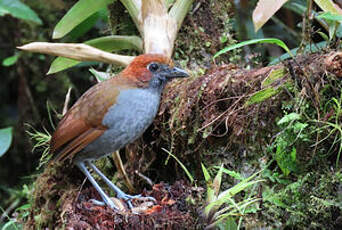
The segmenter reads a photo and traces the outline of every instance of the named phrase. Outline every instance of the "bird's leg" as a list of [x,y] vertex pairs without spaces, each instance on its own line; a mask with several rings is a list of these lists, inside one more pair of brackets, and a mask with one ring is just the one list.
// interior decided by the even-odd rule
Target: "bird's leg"
[[108,179],[92,162],[88,161],[86,161],[89,166],[104,180],[107,185],[117,193],[117,197],[120,199],[124,199],[126,201],[130,208],[132,208],[133,207],[130,201],[132,199],[139,199],[139,198],[152,200],[153,201],[157,201],[152,197],[141,197],[141,195],[129,195],[125,193]]
[[128,195],[126,194],[118,187],[109,180],[95,165],[89,161],[86,161],[90,168],[92,168],[104,181],[107,185],[117,193],[117,197],[119,198],[123,198]]
[[[84,163],[85,162],[76,162],[76,164],[78,167],[86,176],[95,188],[97,190],[105,204],[111,208],[117,210],[118,210],[118,208],[114,203],[105,193],[92,176],[86,167]],[[99,204],[103,204],[100,202],[95,201],[94,203]]]

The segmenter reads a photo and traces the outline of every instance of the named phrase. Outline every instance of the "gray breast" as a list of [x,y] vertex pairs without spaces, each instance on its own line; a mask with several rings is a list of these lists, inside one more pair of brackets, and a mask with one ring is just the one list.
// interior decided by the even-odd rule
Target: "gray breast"
[[127,144],[132,142],[142,135],[142,134],[153,121],[158,109],[160,100],[160,93],[150,89],[129,89],[131,90],[126,90],[120,93],[117,99],[116,104],[110,107],[102,122],[108,128],[103,135],[90,144],[81,152],[76,155],[76,160],[95,159],[99,158],[118,150]]

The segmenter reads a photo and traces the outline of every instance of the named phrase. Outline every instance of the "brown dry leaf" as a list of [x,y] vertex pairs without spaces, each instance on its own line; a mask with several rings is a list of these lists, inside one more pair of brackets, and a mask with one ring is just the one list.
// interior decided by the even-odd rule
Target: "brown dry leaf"
[[340,78],[342,77],[342,52],[337,52],[329,56],[325,59],[324,63],[326,67],[327,68],[325,69],[331,73],[336,74],[334,75]]
[[253,16],[252,17],[255,29],[255,31],[258,31],[274,14],[280,9],[282,5],[286,3],[289,0],[259,0],[256,7],[253,12]]
[[148,215],[153,213],[157,213],[162,211],[162,206],[158,205],[156,205],[151,208],[147,210],[146,210],[144,214]]
[[169,199],[168,196],[166,196],[161,200],[161,204],[164,205],[172,205],[176,203],[176,201],[172,199]]
[[101,50],[91,46],[85,44],[73,43],[59,43],[37,42],[33,42],[16,48],[27,51],[65,57],[73,59],[80,61],[97,61],[111,64],[115,64],[123,66],[127,66],[134,58],[133,56],[127,56],[114,54],[107,52]]
[[140,205],[136,207],[133,207],[131,210],[131,212],[136,214],[145,213],[151,209],[151,207],[155,206],[154,205],[153,202],[145,202]]

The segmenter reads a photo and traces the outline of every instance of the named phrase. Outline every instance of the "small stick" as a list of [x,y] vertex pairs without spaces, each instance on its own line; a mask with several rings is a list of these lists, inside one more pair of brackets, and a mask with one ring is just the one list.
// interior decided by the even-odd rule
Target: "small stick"
[[146,184],[148,184],[152,187],[153,187],[153,183],[154,184],[151,179],[139,172],[140,171],[135,170],[135,173],[140,177],[148,183]]
[[68,110],[68,106],[70,101],[70,98],[72,87],[69,87],[68,91],[66,95],[63,109],[62,114],[64,116]]
[[119,151],[115,151],[112,155],[115,165],[118,171],[123,177],[126,185],[131,193],[134,193],[135,191],[135,189],[132,184],[126,172],[124,167],[120,156]]

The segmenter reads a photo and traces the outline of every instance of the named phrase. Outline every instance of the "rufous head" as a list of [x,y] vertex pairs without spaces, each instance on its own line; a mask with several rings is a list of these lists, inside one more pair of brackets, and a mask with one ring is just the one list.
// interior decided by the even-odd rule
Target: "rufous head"
[[156,81],[160,81],[164,84],[169,80],[174,78],[185,77],[189,76],[185,71],[179,68],[175,67],[171,59],[163,55],[159,54],[144,54],[136,57],[122,72],[123,76],[124,76],[142,83],[142,85],[150,85],[150,83],[159,83]]

